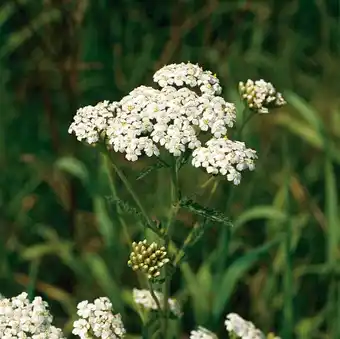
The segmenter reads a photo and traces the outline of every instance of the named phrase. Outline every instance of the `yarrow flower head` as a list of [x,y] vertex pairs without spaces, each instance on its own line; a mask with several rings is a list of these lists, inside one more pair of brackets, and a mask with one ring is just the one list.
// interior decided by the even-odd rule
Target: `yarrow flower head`
[[57,339],[66,338],[60,329],[53,326],[52,323],[53,318],[48,309],[47,303],[43,301],[41,297],[35,297],[32,302],[29,301],[27,293],[22,293],[14,298],[0,298],[0,338],[7,339],[13,338],[50,339]]
[[255,326],[252,322],[244,320],[244,319],[237,314],[235,313],[231,313],[229,314],[228,314],[225,321],[225,325],[228,332],[234,334],[238,337],[242,339],[265,339],[265,335],[258,329]]
[[[156,71],[153,77],[154,82],[158,84],[157,88],[142,85],[134,89],[119,101],[111,103],[107,101],[99,103],[95,106],[86,106],[78,110],[69,128],[69,133],[74,133],[78,140],[94,145],[103,141],[109,151],[123,153],[128,161],[137,161],[141,156],[159,157],[163,148],[176,158],[185,154],[192,157],[192,165],[196,167],[202,167],[210,174],[227,176],[227,180],[239,185],[241,178],[241,171],[246,169],[251,170],[255,169],[256,152],[246,147],[243,142],[228,140],[229,129],[234,127],[236,116],[236,108],[234,104],[227,102],[220,96],[222,91],[219,79],[215,75],[196,64],[188,63],[169,64]],[[271,83],[261,80],[255,81],[249,80],[245,83],[240,82],[239,86],[240,94],[251,110],[261,113],[267,113],[271,107],[276,107],[284,105],[285,101],[282,96]]]
[[228,181],[232,182],[236,185],[240,184],[241,176],[240,172],[245,169],[254,170],[255,166],[254,162],[257,158],[255,150],[247,149],[244,143],[239,141],[232,141],[226,138],[212,138],[206,143],[206,147],[200,147],[193,151],[192,165],[196,167],[203,167],[209,173],[226,175]]
[[152,280],[160,276],[160,270],[164,265],[170,261],[167,255],[165,247],[160,247],[154,242],[149,245],[146,239],[137,243],[135,242],[132,243],[132,250],[128,264],[131,268],[135,271],[139,270],[146,274],[148,278]]
[[192,330],[190,334],[190,339],[218,339],[217,335],[209,330],[203,327],[199,326],[196,330]]
[[264,81],[263,79],[254,81],[249,79],[245,82],[247,83],[241,82],[239,84],[239,91],[241,96],[245,101],[250,109],[259,113],[269,113],[269,108],[273,108],[282,106],[286,104],[286,102],[283,97],[281,93],[277,91],[273,85],[269,82]]
[[116,107],[116,103],[109,103],[109,101],[103,101],[94,106],[86,106],[77,110],[76,114],[73,121],[70,126],[68,132],[70,133],[74,133],[79,141],[84,141],[89,144],[93,144],[97,143],[100,139],[102,133],[106,130],[109,120],[113,118],[115,111]]
[[114,314],[112,310],[112,304],[107,297],[96,298],[92,304],[86,300],[79,303],[77,307],[77,314],[80,318],[73,323],[73,328],[72,333],[78,336],[82,339],[98,338],[105,339],[116,339],[123,338],[126,332],[120,314]]
[[163,67],[156,72],[153,77],[154,82],[158,83],[160,87],[173,86],[181,87],[184,86],[188,86],[192,88],[198,87],[202,94],[208,94],[217,95],[221,93],[222,89],[219,83],[219,79],[209,71],[205,71],[199,66],[189,62],[187,63],[173,64],[167,65]]
[[[136,304],[137,304],[148,310],[156,310],[158,309],[156,301],[155,301],[150,292],[150,291],[143,289],[142,290],[138,289],[133,289],[133,298]],[[177,317],[181,317],[182,313],[180,305],[177,300],[176,300],[172,298],[168,298],[168,303],[170,311]],[[164,296],[162,293],[158,291],[154,291],[160,305],[163,307],[164,303]]]

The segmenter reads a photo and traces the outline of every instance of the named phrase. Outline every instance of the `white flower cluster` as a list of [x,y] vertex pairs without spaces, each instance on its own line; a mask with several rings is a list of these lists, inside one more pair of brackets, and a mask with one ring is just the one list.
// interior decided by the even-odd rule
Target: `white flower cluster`
[[248,104],[249,108],[260,113],[269,113],[269,107],[279,107],[285,105],[286,103],[281,93],[276,90],[272,83],[264,81],[263,79],[258,80],[254,81],[249,79],[245,83],[241,82],[239,84],[239,90],[242,97]]
[[258,329],[256,328],[252,322],[244,320],[244,319],[237,314],[235,313],[231,313],[229,314],[228,314],[225,321],[225,325],[228,332],[236,334],[238,338],[245,339],[265,339],[265,335]]
[[106,130],[109,119],[111,119],[115,111],[116,103],[109,103],[109,101],[99,102],[96,106],[86,106],[78,109],[77,113],[74,117],[74,120],[71,124],[68,130],[69,133],[74,133],[79,141],[84,141],[90,144],[94,144],[98,142],[100,138],[101,133]]
[[255,150],[247,149],[244,143],[239,141],[232,141],[226,138],[212,138],[206,143],[206,147],[200,147],[193,151],[193,157],[192,162],[193,166],[205,168],[208,173],[226,175],[228,181],[232,181],[236,185],[240,184],[241,176],[240,170],[241,171],[245,169],[254,170],[255,166],[254,162],[257,158]]
[[[240,180],[240,170],[254,168],[255,151],[245,148],[244,144],[224,139],[227,135],[228,128],[232,128],[236,119],[236,109],[234,104],[226,102],[220,95],[221,89],[218,78],[210,72],[203,70],[200,66],[188,63],[165,65],[154,74],[153,80],[160,85],[160,89],[144,86],[137,87],[118,102],[109,103],[105,101],[94,106],[86,106],[78,110],[69,129],[69,133],[74,133],[78,140],[83,140],[90,144],[95,144],[101,140],[105,141],[109,149],[125,154],[126,160],[135,161],[144,154],[150,157],[160,155],[160,146],[164,148],[174,156],[179,156],[189,149],[194,152],[192,163],[195,167],[203,167],[208,173],[228,175],[228,180],[238,184]],[[202,147],[201,136],[208,132],[212,138],[207,142],[206,147]],[[220,154],[218,160],[213,159],[216,153]]]
[[53,326],[52,323],[53,318],[48,309],[47,303],[43,301],[41,297],[35,297],[32,302],[29,301],[27,293],[22,293],[14,298],[0,298],[0,338],[5,339],[55,339],[65,338],[61,330]]
[[196,329],[198,330],[192,330],[190,334],[190,339],[218,339],[217,335],[216,334],[201,326],[200,326]]
[[[149,290],[142,289],[142,290],[137,289],[133,289],[133,298],[136,304],[137,304],[148,310],[157,310],[158,308],[156,302],[153,298]],[[180,306],[180,304],[174,299],[169,297],[168,302],[170,311],[177,317],[181,317],[182,316],[182,312]],[[163,294],[161,292],[155,291],[155,294],[161,306],[163,306],[164,302],[163,303],[164,298]]]
[[77,313],[80,318],[74,322],[72,333],[78,336],[82,339],[92,339],[94,338],[111,339],[123,338],[126,332],[120,314],[112,314],[112,304],[107,297],[102,297],[94,300],[94,302],[90,303],[86,300],[79,303],[77,307]]
[[192,64],[190,62],[186,63],[174,64],[167,65],[162,68],[155,73],[153,77],[154,82],[158,83],[160,87],[172,86],[176,86],[181,87],[185,85],[193,88],[198,87],[202,94],[207,94],[218,95],[222,93],[222,89],[219,83],[219,79],[209,71],[205,71],[197,65]]

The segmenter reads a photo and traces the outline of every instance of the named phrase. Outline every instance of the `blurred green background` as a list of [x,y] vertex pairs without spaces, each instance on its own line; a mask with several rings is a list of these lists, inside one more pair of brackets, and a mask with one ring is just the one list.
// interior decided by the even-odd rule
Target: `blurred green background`
[[[288,105],[268,115],[256,116],[244,131],[243,140],[258,152],[259,158],[255,172],[245,174],[240,186],[234,188],[222,181],[203,186],[208,176],[188,166],[181,175],[181,183],[187,196],[194,193],[201,204],[223,211],[234,221],[233,229],[213,223],[206,234],[189,251],[188,260],[175,275],[171,292],[183,302],[185,314],[182,323],[183,339],[195,325],[202,325],[226,337],[223,323],[226,312],[236,312],[267,332],[274,331],[284,338],[340,338],[340,229],[339,208],[340,166],[340,1],[306,0],[227,1],[219,0],[72,0],[1,0],[0,8],[0,292],[9,297],[26,289],[31,295],[42,295],[50,304],[57,323],[69,333],[77,302],[105,295],[110,297],[116,309],[123,314],[125,324],[131,334],[139,334],[140,324],[131,304],[131,288],[139,286],[136,275],[127,268],[130,239],[141,240],[144,230],[138,219],[112,202],[117,199],[131,199],[122,184],[95,150],[79,143],[66,132],[77,108],[103,100],[118,100],[139,84],[152,85],[152,73],[165,64],[189,60],[217,73],[223,87],[225,99],[237,101],[237,84],[240,80],[263,78],[271,82],[285,95]],[[164,169],[136,181],[138,175],[151,160],[129,163],[117,155],[116,160],[138,192],[152,218],[161,219],[169,210],[168,175]],[[194,226],[199,218],[182,209],[176,224],[176,243]]]

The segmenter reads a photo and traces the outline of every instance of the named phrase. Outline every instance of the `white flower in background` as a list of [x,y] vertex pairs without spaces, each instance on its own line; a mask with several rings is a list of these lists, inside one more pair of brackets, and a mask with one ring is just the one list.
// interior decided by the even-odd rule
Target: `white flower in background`
[[236,334],[239,338],[244,339],[265,339],[265,335],[258,329],[256,328],[252,322],[244,320],[244,319],[237,314],[235,313],[231,313],[229,314],[228,314],[225,321],[225,325],[228,332]]
[[236,185],[240,184],[241,174],[240,172],[246,169],[254,170],[255,166],[254,161],[257,157],[255,151],[251,149],[247,149],[244,143],[239,141],[233,141],[226,138],[212,138],[206,143],[206,147],[202,147],[198,148],[193,151],[192,165],[195,167],[203,167],[207,172],[215,175],[219,173],[226,176],[228,181],[232,182]]
[[14,298],[0,298],[0,338],[8,339],[17,338],[47,339],[56,339],[65,338],[61,330],[53,326],[52,323],[53,318],[48,309],[47,303],[42,300],[41,297],[35,297],[32,302],[29,301],[27,293],[22,293]]
[[[150,310],[157,310],[158,308],[156,302],[153,298],[149,290],[141,289],[143,290],[137,289],[133,289],[133,298],[136,304],[138,304],[144,308]],[[180,305],[175,299],[169,297],[168,301],[170,310],[175,316],[180,317],[182,316]],[[162,293],[155,290],[155,294],[161,306],[163,306],[164,302],[164,297]]]
[[153,77],[154,82],[158,83],[159,87],[173,86],[180,87],[184,86],[188,86],[192,88],[197,87],[200,89],[201,93],[216,95],[221,93],[222,89],[219,83],[219,79],[209,71],[204,71],[200,66],[187,62],[189,63],[171,64],[167,65],[163,67],[156,72]]
[[95,106],[86,106],[77,110],[76,114],[68,130],[69,134],[74,133],[78,140],[87,142],[89,144],[94,144],[98,142],[100,138],[102,132],[106,130],[108,125],[108,121],[114,117],[117,106],[117,102],[109,103],[109,101],[104,101],[99,103]]
[[273,107],[279,107],[285,105],[286,103],[281,93],[276,90],[273,85],[269,82],[264,81],[263,79],[255,81],[248,79],[246,83],[240,82],[239,85],[239,90],[242,97],[248,104],[249,108],[259,113],[269,113],[269,108]]
[[214,333],[203,327],[200,326],[196,329],[198,330],[192,330],[190,334],[190,339],[218,339],[217,335]]
[[113,314],[112,309],[112,304],[107,297],[96,298],[92,304],[86,300],[79,303],[77,307],[77,315],[81,318],[74,322],[72,333],[78,336],[82,339],[93,338],[112,339],[119,338],[123,338],[126,332],[120,314]]

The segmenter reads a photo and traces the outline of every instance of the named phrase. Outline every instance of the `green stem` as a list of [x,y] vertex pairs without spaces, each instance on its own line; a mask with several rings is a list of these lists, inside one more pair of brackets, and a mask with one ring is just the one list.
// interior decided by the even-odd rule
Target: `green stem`
[[[172,203],[170,214],[168,220],[166,231],[165,247],[169,252],[169,246],[172,236],[172,232],[176,217],[180,208],[180,204],[181,194],[179,186],[179,172],[180,158],[176,158],[173,162],[171,179],[171,205]],[[164,315],[164,319],[162,325],[162,332],[165,339],[167,338],[168,327],[169,309],[168,301],[169,295],[171,276],[170,272],[168,267],[166,265],[165,270],[165,281],[163,289],[164,304],[163,307]]]
[[160,329],[158,329],[153,333],[152,338],[152,339],[155,338],[162,338],[162,333]]
[[[111,162],[109,158],[105,155],[103,155],[103,161],[105,168],[106,173],[108,178],[110,190],[114,198],[117,198],[117,193],[115,187],[114,180],[111,169],[110,168]],[[123,228],[124,235],[129,245],[130,243],[131,245],[132,241],[132,240],[129,234],[126,223],[124,221],[121,217],[119,212],[119,221]],[[121,212],[121,210],[118,205],[117,211]]]
[[199,227],[198,223],[196,223],[184,241],[182,246],[177,252],[174,262],[174,267],[178,267],[177,266],[180,261],[184,256],[185,255],[185,251],[187,247],[191,242],[196,232],[197,228],[198,227]]
[[[237,132],[237,139],[241,139],[243,130],[247,124],[255,114],[254,112],[250,110],[246,107],[245,107],[243,111],[242,117],[243,119],[242,123],[239,130]],[[243,117],[247,116],[246,117],[246,118]]]
[[[118,198],[115,186],[114,179],[112,171],[110,167],[111,163],[111,159],[105,154],[101,154],[103,159],[102,160],[104,164],[105,171],[108,178],[110,190],[113,197],[114,199]],[[128,244],[130,245],[132,244],[132,240],[129,233],[127,225],[121,214],[121,208],[117,205],[118,219],[122,227],[124,236]],[[140,285],[141,286],[145,285],[145,278],[138,272],[136,272],[138,281]]]
[[112,154],[107,150],[105,146],[103,147],[102,148],[102,152],[107,155],[113,168],[129,193],[140,211],[148,227],[161,238],[165,238],[164,237],[161,231],[157,228],[153,222],[149,217],[145,209],[137,195],[126,177],[122,171],[116,165],[113,158]]
[[159,311],[162,314],[163,313],[161,305],[159,300],[157,296],[156,295],[151,282],[149,280],[148,282],[151,295],[155,302]]

